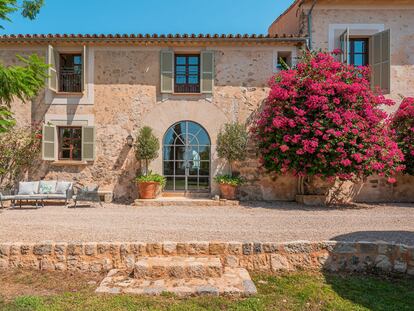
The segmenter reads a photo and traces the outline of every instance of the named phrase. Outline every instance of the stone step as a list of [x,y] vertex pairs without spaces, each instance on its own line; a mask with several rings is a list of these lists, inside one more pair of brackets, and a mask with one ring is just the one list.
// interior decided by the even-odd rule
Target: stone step
[[133,204],[133,206],[140,207],[165,206],[184,206],[188,207],[207,206],[238,206],[240,201],[227,200],[219,199],[221,200],[205,199],[196,198],[178,197],[160,197],[155,199],[136,199]]
[[243,268],[234,268],[226,267],[220,277],[213,277],[205,279],[197,278],[180,279],[168,278],[153,280],[131,278],[129,271],[117,270],[111,270],[96,290],[96,293],[109,294],[126,294],[149,295],[160,295],[164,293],[172,293],[180,297],[193,296],[201,296],[205,295],[212,296],[223,296],[246,297],[257,294],[257,290],[254,283],[253,283],[247,270]]
[[146,257],[148,258],[143,258],[136,262],[134,268],[134,277],[137,279],[155,280],[168,278],[169,279],[182,279],[193,278],[204,279],[214,277],[220,277],[223,272],[223,267],[219,258],[207,257]]
[[164,191],[163,193],[162,191],[161,197],[166,198],[180,198],[205,199],[209,199],[213,196],[209,193],[207,192],[178,192],[168,191]]

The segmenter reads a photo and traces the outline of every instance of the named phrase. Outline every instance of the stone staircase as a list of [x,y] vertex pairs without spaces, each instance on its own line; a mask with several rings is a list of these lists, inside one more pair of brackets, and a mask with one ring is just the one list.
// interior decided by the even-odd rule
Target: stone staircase
[[256,294],[257,290],[246,269],[242,268],[236,268],[224,267],[218,257],[145,257],[136,262],[133,271],[119,270],[115,269],[110,271],[97,289],[96,293],[129,294],[152,295],[159,295],[165,292],[176,294],[178,296],[185,296],[208,295],[217,296],[221,295],[242,297],[249,296]]

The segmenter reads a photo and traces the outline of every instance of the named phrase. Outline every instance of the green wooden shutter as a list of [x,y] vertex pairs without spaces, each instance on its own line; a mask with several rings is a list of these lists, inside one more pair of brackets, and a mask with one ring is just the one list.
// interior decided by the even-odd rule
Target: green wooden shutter
[[42,159],[44,160],[53,161],[56,159],[55,154],[55,142],[56,130],[55,126],[49,125],[43,125],[42,136]]
[[82,90],[83,92],[86,90],[87,78],[87,53],[88,51],[87,46],[84,45],[83,47],[82,56]]
[[82,127],[82,160],[85,161],[94,161],[95,159],[95,128],[91,126],[86,126]]
[[211,93],[213,92],[214,82],[214,52],[210,51],[205,51],[201,53],[201,93]]
[[391,81],[390,72],[391,68],[390,53],[390,30],[385,30],[385,31],[375,34],[372,38],[372,85],[375,90],[378,86],[384,94],[390,94],[390,79]]
[[160,59],[161,81],[161,92],[164,93],[173,93],[174,87],[174,53],[171,51],[161,51]]
[[48,88],[53,91],[56,92],[58,91],[58,81],[57,68],[56,70],[57,64],[57,59],[56,54],[52,45],[48,45],[48,66],[49,64],[48,73]]

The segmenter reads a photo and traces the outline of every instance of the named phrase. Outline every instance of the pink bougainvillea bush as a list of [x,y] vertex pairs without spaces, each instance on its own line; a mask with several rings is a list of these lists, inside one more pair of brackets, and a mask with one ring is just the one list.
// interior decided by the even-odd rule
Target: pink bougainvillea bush
[[395,131],[396,139],[400,149],[404,153],[406,170],[404,171],[408,174],[414,175],[414,98],[410,97],[403,100],[392,121],[392,127]]
[[380,109],[380,105],[394,105],[392,101],[386,99],[381,95],[376,95],[371,89],[369,78],[369,68],[348,66],[339,62],[329,53],[315,53],[307,52],[302,58],[296,68],[280,72],[270,80],[270,93],[253,129],[261,155],[262,164],[269,171],[280,173],[292,173],[298,176],[317,176],[325,178],[338,178],[342,180],[352,180],[374,174],[387,177],[390,182],[396,182],[392,175],[405,168],[401,163],[403,155],[392,135],[387,114]]

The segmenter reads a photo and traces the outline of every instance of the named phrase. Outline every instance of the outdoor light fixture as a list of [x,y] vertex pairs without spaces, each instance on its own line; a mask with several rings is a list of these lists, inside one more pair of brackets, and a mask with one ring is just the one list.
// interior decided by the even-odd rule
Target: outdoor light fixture
[[131,147],[133,146],[133,142],[134,140],[131,134],[129,134],[126,139],[127,143],[128,146]]

